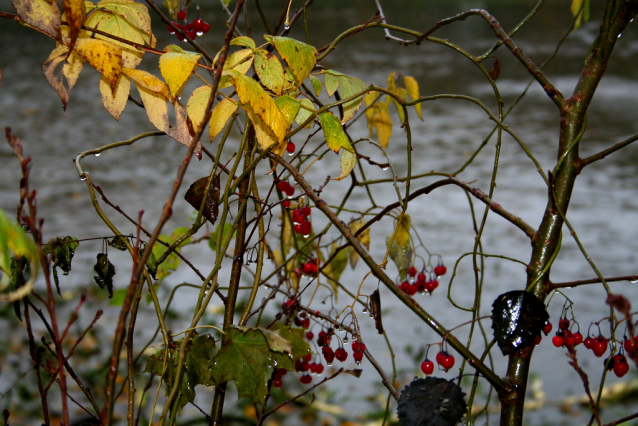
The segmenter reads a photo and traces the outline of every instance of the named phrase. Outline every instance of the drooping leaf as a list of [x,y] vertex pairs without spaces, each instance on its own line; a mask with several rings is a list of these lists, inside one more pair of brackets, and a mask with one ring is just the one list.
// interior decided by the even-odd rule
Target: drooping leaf
[[460,387],[451,381],[435,377],[429,376],[424,379],[417,378],[404,388],[399,399],[397,408],[399,420],[402,426],[454,426],[460,422],[467,409],[467,405],[464,399],[465,394]]
[[384,334],[384,331],[382,323],[382,318],[381,301],[379,289],[377,288],[370,296],[370,312],[375,322],[375,327],[377,330],[378,334]]
[[186,108],[190,119],[193,124],[195,131],[199,131],[202,125],[204,125],[203,120],[205,116],[207,107],[213,90],[208,86],[204,85],[195,89],[189,98]]
[[269,127],[264,123],[260,117],[253,112],[249,105],[243,105],[243,108],[252,123],[253,128],[255,132],[255,136],[260,146],[265,147],[276,146],[272,149],[272,153],[278,155],[282,155],[285,151],[287,143],[284,141],[279,142],[278,140]]
[[106,288],[109,294],[109,298],[113,298],[113,276],[116,274],[114,265],[110,262],[106,253],[98,253],[97,256],[97,260],[94,266],[94,271],[98,274],[94,278],[95,282],[99,285],[100,288]]
[[177,21],[177,13],[180,9],[179,8],[179,0],[164,0],[164,5],[168,11],[173,21]]
[[85,0],[63,0],[62,3],[65,16],[68,27],[69,35],[70,39],[68,45],[70,50],[72,50],[83,24],[86,13]]
[[[328,281],[332,288],[336,296],[338,292],[337,282],[345,269],[348,262],[348,253],[346,249],[341,249],[324,269],[324,274],[328,277]],[[337,243],[333,243],[332,245],[330,257],[333,256],[337,247]],[[345,153],[349,151],[344,150]]]
[[396,265],[399,271],[401,280],[405,279],[408,270],[412,261],[413,250],[410,241],[410,231],[411,223],[410,216],[406,214],[402,214],[398,219],[396,223],[394,232],[386,238],[386,245],[389,250],[389,255]]
[[62,73],[65,77],[67,81],[69,91],[73,88],[78,79],[83,67],[85,60],[81,57],[74,51],[72,51],[71,54],[66,57],[66,61],[62,67]]
[[334,180],[339,181],[350,175],[350,174],[356,165],[357,157],[356,153],[350,151],[346,149],[341,151],[341,157],[340,161],[341,169],[341,175]]
[[224,64],[224,69],[234,70],[244,75],[251,67],[253,63],[254,57],[252,50],[248,49],[242,49],[230,55]]
[[[159,263],[157,269],[157,279],[161,280],[177,269],[181,262],[181,259],[174,253],[170,253],[163,262]],[[183,227],[177,227],[170,236],[165,234],[159,236],[160,240],[170,245],[177,241],[177,239],[189,231],[189,228]],[[168,247],[159,243],[155,243],[153,247],[153,254],[158,261],[165,253]],[[182,240],[181,245],[187,244],[190,240],[190,236],[183,241]],[[174,251],[179,253],[181,251],[181,247],[177,247]]]
[[112,91],[115,92],[120,74],[121,74],[123,65],[122,54],[122,49],[118,46],[112,43],[91,38],[79,38],[76,42],[75,51],[93,67],[105,77],[109,82]]
[[[420,94],[419,87],[418,83],[414,77],[408,76],[404,76],[404,84],[408,94],[409,94],[411,100],[413,101],[420,98]],[[414,106],[418,116],[423,121],[422,110],[422,104],[420,103]]]
[[261,83],[267,88],[273,92],[278,96],[281,95],[284,82],[284,70],[279,60],[271,53],[263,49],[259,49],[254,52],[255,56],[254,61],[254,67],[255,71],[259,77]]
[[536,339],[540,334],[549,318],[544,303],[533,294],[526,291],[510,291],[499,296],[493,304],[492,319],[492,327],[494,331],[494,336],[503,354],[508,355],[534,345]]
[[[366,89],[365,83],[357,77],[351,77],[333,70],[326,70],[324,73],[324,77],[327,93],[331,97],[338,88],[342,99],[348,98]],[[344,116],[342,122],[346,122],[353,118],[356,113],[359,109],[363,100],[363,97],[359,97],[342,105],[343,106]]]
[[[283,141],[287,130],[289,126],[283,115],[277,107],[274,100],[264,91],[260,84],[251,78],[247,77],[237,71],[229,70],[225,70],[222,75],[227,75],[233,78],[238,95],[242,103],[250,106],[249,109],[243,106],[248,113],[254,113],[261,121],[267,129],[273,136],[276,143],[281,144]],[[267,149],[269,145],[264,146],[260,140],[263,149]]]
[[0,292],[4,292],[9,287],[13,280],[15,285],[20,283],[15,271],[12,275],[11,258],[23,259],[30,263],[31,267],[31,276],[29,281],[6,294],[0,294],[0,301],[13,302],[17,301],[29,294],[35,283],[37,277],[38,267],[38,252],[36,246],[26,233],[23,228],[13,221],[0,209],[0,270],[2,273],[0,280]]
[[309,76],[309,77],[314,90],[316,95],[319,96],[321,92],[322,88],[322,86],[321,81],[314,76],[312,75]]
[[127,68],[123,68],[122,73],[131,78],[136,84],[162,96],[166,99],[170,98],[169,97],[169,89],[167,85],[161,80],[159,78],[148,72],[141,70]]
[[298,113],[300,108],[300,102],[290,96],[287,95],[277,98],[275,102],[277,106],[282,113],[287,122],[291,125]]
[[381,102],[377,102],[371,109],[374,109],[374,115],[372,123],[377,133],[377,137],[379,142],[381,146],[385,148],[388,144],[392,133],[392,121],[389,114],[387,105]]
[[209,135],[211,143],[215,136],[223,130],[228,120],[238,108],[238,104],[231,99],[224,99],[216,105],[212,112],[209,124]]
[[[304,123],[312,114],[315,110],[314,106],[309,99],[303,98],[300,102],[300,108],[298,113],[295,119],[295,122],[300,125]],[[312,126],[312,122],[306,127],[309,128]]]
[[222,233],[222,244],[228,237],[233,229],[232,225],[228,223],[219,223],[216,228],[215,232],[211,233],[208,244],[212,251],[217,251],[217,240],[220,230]]
[[294,39],[286,37],[281,37],[265,35],[266,40],[274,45],[280,55],[291,69],[297,81],[297,85],[301,84],[308,76],[314,67],[316,62],[317,50],[312,46]]
[[299,88],[300,84],[291,69],[292,68],[284,68],[284,82],[282,90],[282,93],[290,95],[296,98],[300,92]]
[[69,100],[69,91],[62,81],[62,76],[65,74],[60,75],[56,75],[55,70],[59,64],[63,62],[68,52],[68,47],[61,44],[54,49],[42,66],[44,75],[49,83],[54,89],[58,95],[65,110]]
[[[370,245],[370,228],[366,228],[365,230],[360,233],[357,237],[361,244],[369,251]],[[348,249],[348,256],[351,267],[354,269],[359,259],[359,254],[355,251],[353,247],[349,246]],[[355,220],[349,223],[349,228],[353,235],[365,224],[365,222],[362,217],[360,220]]]
[[118,80],[115,92],[112,91],[108,80],[103,75],[100,80],[99,87],[103,105],[108,112],[118,121],[121,114],[125,108],[127,103],[130,90],[130,79],[126,75],[121,74]]
[[68,236],[64,237],[59,237],[51,239],[47,245],[43,247],[43,254],[52,254],[53,267],[61,269],[64,275],[68,275],[71,270],[72,259],[76,250],[79,245],[79,241],[73,237]]
[[136,83],[135,85],[139,93],[149,121],[159,130],[165,132],[168,128],[169,124],[168,117],[168,109],[167,100],[161,95],[148,89],[143,86]]
[[339,119],[329,112],[319,114],[319,120],[323,129],[324,135],[326,139],[328,148],[338,153],[342,147],[349,151],[354,152],[348,137],[343,130],[342,125]]
[[[190,148],[195,141],[194,135],[192,131],[192,127],[189,125],[187,113],[185,109],[177,99],[174,99],[173,106],[175,111],[176,125],[174,126],[170,125],[166,131],[165,129],[166,134],[178,142]],[[197,158],[201,160],[202,152],[201,144],[198,140],[194,152]]]
[[241,36],[235,38],[231,40],[230,45],[234,45],[247,47],[252,50],[256,50],[256,46],[254,40],[249,37],[245,36]]
[[206,198],[202,214],[211,224],[215,223],[218,215],[220,194],[220,179],[219,175],[215,175],[207,193],[205,188],[209,185],[210,177],[206,176],[195,181],[189,188],[185,196],[186,201],[198,211],[201,207],[205,197]]
[[196,53],[184,51],[181,47],[174,45],[170,45],[165,48],[166,53],[160,56],[159,64],[161,73],[169,88],[172,96],[176,98],[179,97],[185,85],[195,72],[199,61],[202,56],[200,53]]
[[107,241],[108,246],[112,247],[120,251],[126,251],[127,247],[126,243],[124,239],[126,237],[116,236],[111,239],[111,240]]
[[[155,48],[156,40],[152,33],[150,16],[146,6],[132,0],[103,0],[98,2],[95,9],[88,16],[84,24],[86,28],[94,28],[107,33],[126,40],[138,45],[147,45]],[[144,50],[136,48],[130,44],[124,43],[105,36],[87,31],[87,37],[108,41],[120,47],[122,51],[123,66],[131,69],[136,68],[140,63],[144,54]]]
[[589,19],[589,6],[590,0],[572,0],[571,9],[572,14],[576,18],[574,24],[574,31],[578,29],[584,21],[586,23]]
[[59,40],[60,38],[61,13],[58,4],[55,0],[11,0],[11,3],[21,20],[41,30]]
[[492,69],[490,70],[489,75],[492,80],[495,81],[498,79],[501,73],[501,69],[500,62],[497,57],[495,58]]

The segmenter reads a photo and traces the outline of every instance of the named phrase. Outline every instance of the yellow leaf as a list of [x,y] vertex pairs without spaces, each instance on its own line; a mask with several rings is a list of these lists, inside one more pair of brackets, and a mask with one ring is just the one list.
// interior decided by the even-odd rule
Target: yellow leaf
[[135,81],[136,84],[146,88],[151,91],[163,96],[167,100],[169,96],[168,86],[161,80],[157,77],[150,73],[142,70],[131,69],[127,68],[123,68],[122,72]]
[[[253,120],[258,123],[261,122],[265,126],[265,130],[271,132],[274,138],[272,138],[276,143],[281,144],[284,138],[289,125],[283,115],[277,107],[274,100],[267,94],[258,82],[234,70],[227,70],[222,73],[233,78],[237,92],[242,104],[249,105],[250,112],[259,117],[260,120]],[[266,149],[269,145],[262,144],[262,148]]]
[[572,0],[571,11],[575,18],[574,27],[574,31],[580,27],[582,22],[587,22],[589,18],[589,0]]
[[367,108],[365,111],[365,115],[369,131],[369,137],[372,138],[374,126],[373,123],[374,118],[377,112],[376,108],[370,106],[374,104],[372,103],[378,102],[381,95],[377,92],[368,92],[364,97],[364,101]]
[[[401,123],[405,123],[405,112],[403,107],[395,98],[391,98],[393,99],[393,103],[395,106]],[[398,87],[395,92],[399,97],[400,98],[404,100],[407,99],[407,93],[406,89],[402,87]]]
[[[370,249],[370,228],[366,228],[365,230],[360,233],[357,237],[361,244],[368,250]],[[349,246],[348,249],[348,254],[351,267],[354,269],[359,258],[358,254],[353,247]],[[349,227],[352,234],[355,235],[360,228],[365,224],[365,222],[362,217],[360,220],[355,220],[349,223]]]
[[148,89],[143,86],[136,83],[136,87],[139,93],[150,122],[160,131],[166,132],[169,126],[168,115],[168,108],[166,99],[161,95]]
[[11,0],[11,3],[21,20],[41,30],[59,40],[60,38],[61,13],[56,0]]
[[[416,100],[420,98],[419,87],[418,82],[412,77],[408,76],[404,76],[404,81],[405,87],[412,101]],[[419,102],[419,104],[414,105],[416,111],[419,118],[423,121],[422,110],[422,106]]]
[[43,71],[47,80],[57,93],[61,100],[65,110],[68,103],[69,97],[69,93],[61,78],[55,75],[55,70],[60,63],[63,62],[68,52],[68,46],[60,44],[53,50],[47,59],[43,64]]
[[235,38],[231,40],[230,45],[235,45],[247,47],[252,50],[255,50],[256,46],[254,40],[249,37],[245,36],[241,36]]
[[298,113],[300,109],[300,102],[290,96],[286,95],[277,98],[275,102],[277,106],[282,113],[289,125],[291,125]]
[[187,52],[175,45],[171,45],[166,48],[166,52],[160,56],[159,64],[161,73],[163,77],[170,89],[172,96],[179,97],[186,83],[196,71],[198,62],[202,55],[197,53]]
[[[187,147],[191,147],[195,141],[188,124],[188,118],[185,108],[176,100],[173,104],[175,110],[176,124],[175,126],[169,125],[167,130],[165,130],[166,134]],[[201,145],[198,141],[193,153],[201,160],[201,152],[202,150]]]
[[116,120],[118,120],[126,105],[130,91],[130,80],[127,76],[122,74],[119,79],[114,94],[110,88],[110,84],[105,77],[101,77],[99,87],[104,107]]
[[381,102],[377,102],[377,104],[373,107],[375,110],[375,114],[372,123],[377,132],[378,140],[381,146],[385,148],[388,144],[392,133],[392,122],[389,114],[387,105]]
[[252,65],[254,56],[252,51],[249,49],[242,49],[230,55],[226,61],[224,65],[224,69],[231,69],[239,72],[245,75]]
[[74,45],[82,27],[86,13],[85,0],[62,0],[63,8],[68,27],[70,40],[68,44],[70,50]]
[[209,124],[209,134],[211,142],[215,137],[218,134],[223,130],[228,120],[237,109],[239,105],[234,101],[230,99],[224,99],[216,105],[212,112]]
[[[295,119],[296,123],[300,125],[304,123],[312,114],[315,110],[314,106],[310,100],[303,97],[300,102],[300,108],[298,113]],[[310,129],[312,126],[312,122],[305,127]]]
[[121,73],[123,64],[122,57],[122,50],[117,46],[111,43],[102,41],[95,39],[81,38],[76,41],[75,51],[107,79],[113,92],[115,91],[119,77]]
[[334,180],[340,181],[349,175],[356,165],[357,157],[356,153],[350,151],[344,148],[341,152],[341,157],[340,161],[341,165],[341,175]]
[[341,148],[342,147],[349,151],[354,152],[348,137],[343,130],[342,125],[338,118],[329,112],[319,114],[319,120],[321,123],[328,147],[335,152],[338,153]]
[[262,49],[255,50],[254,67],[255,71],[259,77],[260,81],[265,87],[274,92],[277,96],[281,95],[284,82],[284,70],[279,60],[272,54]]
[[312,46],[288,37],[284,37],[270,36],[266,35],[265,37],[268,42],[274,44],[280,56],[284,59],[291,69],[297,81],[297,85],[300,85],[308,76],[314,67],[316,62],[317,50]]
[[74,86],[77,81],[82,70],[85,60],[81,57],[74,51],[67,57],[62,69],[62,73],[66,78],[68,85],[69,92]]
[[401,214],[396,224],[393,234],[387,237],[386,244],[389,250],[389,255],[396,265],[399,271],[401,279],[402,281],[406,276],[409,268],[412,262],[412,257],[413,251],[410,242],[410,235],[409,233],[411,225],[410,215],[405,214]]
[[[140,45],[147,45],[154,48],[157,42],[151,31],[151,20],[147,8],[143,4],[130,0],[103,0],[98,3],[96,9],[90,13],[83,25],[88,28],[94,28]],[[126,68],[134,68],[138,66],[144,54],[143,50],[137,49],[129,44],[123,43],[98,34],[86,31],[86,36],[108,41],[119,46],[122,50],[123,64]]]
[[186,108],[190,119],[196,132],[198,132],[202,125],[204,125],[203,121],[212,91],[210,87],[204,85],[194,90],[189,99]]
[[249,105],[242,105],[243,108],[252,122],[255,132],[256,138],[263,150],[273,145],[277,145],[272,151],[273,153],[281,156],[285,150],[286,144],[276,138],[268,126],[266,126],[259,116],[253,112]]

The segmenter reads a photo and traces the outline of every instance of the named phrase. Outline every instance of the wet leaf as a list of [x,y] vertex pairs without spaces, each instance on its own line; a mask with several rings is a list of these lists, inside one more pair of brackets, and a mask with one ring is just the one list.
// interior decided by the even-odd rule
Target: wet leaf
[[169,88],[172,96],[176,98],[179,97],[185,85],[195,72],[202,54],[184,51],[181,47],[174,45],[170,45],[165,48],[166,53],[160,55],[159,65],[161,73]]
[[72,50],[83,24],[86,13],[85,0],[62,0],[62,3],[66,21],[68,26],[68,30],[70,39],[68,43],[69,49]]
[[94,270],[98,275],[93,277],[95,281],[101,289],[106,288],[109,294],[109,298],[113,298],[113,276],[116,274],[114,265],[110,262],[106,253],[98,253],[97,256],[97,260],[94,266]]
[[[333,70],[325,70],[324,75],[325,83],[328,94],[331,98],[338,87],[341,99],[345,99],[363,91],[367,87],[363,81],[355,77],[351,77]],[[359,109],[363,100],[363,97],[359,97],[344,104],[343,103],[344,116],[342,122],[346,122],[353,118],[356,113]]]
[[[410,97],[412,101],[416,100],[420,98],[419,87],[418,83],[414,77],[404,76],[404,83],[406,90]],[[414,105],[416,111],[419,118],[423,121],[422,110],[422,104],[421,103]]]
[[85,60],[74,51],[72,51],[70,55],[67,55],[66,60],[63,64],[62,69],[62,73],[65,77],[67,81],[69,91],[74,87],[83,68]]
[[[401,280],[405,279],[408,270],[411,265],[413,250],[410,241],[410,231],[411,223],[410,216],[406,214],[402,214],[397,221],[395,227],[393,234],[389,235],[386,240],[386,245],[389,249],[389,255],[398,268]],[[394,243],[392,241],[395,234]]]
[[289,124],[292,124],[299,111],[300,107],[300,102],[290,96],[286,95],[280,97],[275,100],[276,105],[282,113],[284,117]]
[[216,105],[212,112],[209,124],[209,135],[211,143],[215,136],[223,130],[228,120],[238,108],[238,104],[231,99],[224,99]]
[[224,69],[229,70],[233,70],[238,72],[244,75],[250,69],[253,63],[254,57],[252,50],[248,49],[242,49],[230,55],[224,64]]
[[111,90],[115,92],[120,75],[122,71],[123,64],[122,55],[122,49],[118,46],[112,43],[91,38],[81,38],[76,41],[75,51],[103,76],[108,80]]
[[328,147],[335,152],[338,153],[342,147],[349,151],[354,152],[349,139],[343,130],[342,125],[339,119],[329,112],[319,114],[319,120],[321,123]]
[[[181,259],[174,253],[170,253],[163,262],[158,265],[157,272],[157,279],[161,280],[177,269],[181,262]],[[173,231],[172,235],[165,235],[167,234],[160,235],[159,239],[170,245],[183,235],[189,231],[189,228],[183,227],[178,227]],[[159,260],[169,247],[159,243],[156,243],[153,247],[153,255]],[[181,244],[182,245],[189,244],[191,237],[187,237]],[[181,245],[174,250],[179,253],[181,250]]]
[[169,128],[168,113],[168,107],[166,98],[159,94],[148,89],[143,86],[136,83],[135,85],[139,93],[149,120],[158,130],[165,132]]
[[276,331],[276,333],[291,344],[292,348],[292,352],[290,352],[293,360],[298,359],[308,354],[313,353],[305,337],[306,330],[296,327],[284,326]]
[[202,125],[204,125],[203,120],[207,111],[206,110],[212,93],[212,89],[209,86],[203,85],[194,90],[189,98],[186,109],[189,117],[196,132],[198,132]]
[[467,405],[464,399],[465,394],[454,382],[430,376],[424,379],[418,378],[404,388],[398,402],[398,412],[399,420],[402,426],[453,426],[460,423],[467,409]]
[[255,50],[254,67],[255,71],[259,77],[260,82],[267,88],[273,92],[278,96],[281,95],[284,83],[284,71],[280,61],[273,54],[262,49]]
[[489,75],[492,80],[495,81],[498,79],[501,73],[501,69],[500,62],[497,57],[495,58],[492,69],[490,70]]
[[215,223],[218,215],[220,192],[220,179],[219,175],[215,175],[206,194],[206,187],[209,185],[210,177],[206,176],[195,181],[189,188],[185,195],[185,200],[199,212],[205,197],[204,207],[201,214],[213,225]]
[[107,242],[108,246],[112,247],[120,251],[125,251],[127,250],[127,246],[125,241],[124,240],[125,237],[117,236],[116,236]]
[[60,38],[61,13],[57,2],[53,0],[11,0],[11,3],[21,20],[41,30],[59,40]]
[[243,108],[252,123],[253,128],[255,132],[255,136],[261,147],[269,147],[274,144],[276,147],[272,149],[272,153],[278,155],[283,155],[287,144],[283,141],[279,142],[268,126],[264,124],[260,117],[253,112],[249,105],[243,105]]
[[492,321],[492,327],[494,331],[494,336],[503,354],[508,355],[534,345],[536,339],[540,334],[549,316],[544,305],[534,294],[524,291],[512,291],[501,295],[493,302]]
[[47,245],[43,249],[43,254],[52,254],[53,266],[54,268],[58,268],[62,270],[64,275],[68,275],[71,270],[71,265],[72,259],[76,250],[79,245],[79,241],[73,237],[68,236],[64,237],[59,237],[51,239]]
[[115,92],[111,91],[110,82],[103,76],[101,77],[99,87],[103,105],[108,112],[117,120],[119,120],[119,118],[126,106],[130,92],[130,80],[126,75],[122,74],[118,79]]
[[157,94],[162,96],[167,100],[169,97],[169,88],[163,81],[151,73],[141,70],[127,68],[123,68],[122,72],[133,80],[135,84]]
[[352,171],[356,165],[357,157],[356,153],[354,153],[346,149],[341,152],[340,166],[341,164],[341,175],[334,180],[339,181],[343,179],[348,176]]
[[322,88],[322,86],[321,81],[314,76],[312,75],[309,76],[312,85],[315,92],[316,96],[319,96],[321,92]]
[[375,112],[372,120],[372,124],[377,133],[377,137],[380,144],[383,148],[387,147],[392,133],[392,122],[387,105],[381,102],[377,102],[371,109]]
[[280,55],[291,69],[297,81],[297,85],[301,84],[309,75],[315,65],[316,61],[317,50],[312,46],[294,39],[286,37],[281,37],[265,35],[266,40],[274,45]]
[[[304,123],[312,114],[315,110],[314,106],[309,99],[303,98],[300,102],[300,108],[298,113],[295,119],[296,123],[300,125]],[[306,127],[308,128],[312,127],[312,122]]]
[[375,327],[380,335],[384,333],[382,322],[381,300],[379,289],[376,289],[370,296],[370,310],[375,322]]

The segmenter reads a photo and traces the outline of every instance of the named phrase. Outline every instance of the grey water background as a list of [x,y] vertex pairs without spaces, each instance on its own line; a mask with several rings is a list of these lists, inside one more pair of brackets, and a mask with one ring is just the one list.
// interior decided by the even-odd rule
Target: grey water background
[[[110,235],[96,214],[72,162],[77,153],[154,130],[142,110],[129,103],[118,123],[103,109],[97,86],[98,74],[87,65],[72,93],[66,113],[42,74],[40,66],[54,46],[54,42],[4,19],[0,24],[0,68],[4,72],[0,94],[0,126],[11,126],[33,159],[31,187],[38,190],[38,214],[45,219],[45,239],[70,234],[79,239]],[[631,146],[585,169],[578,179],[568,215],[593,261],[605,276],[635,275],[638,240],[637,147]],[[371,29],[344,40],[321,64],[382,87],[392,70],[417,78],[423,95],[442,93],[467,94],[481,99],[495,112],[491,87],[467,59],[445,47],[429,43],[407,48],[384,40],[382,30]],[[135,217],[143,208],[145,226],[153,229],[184,153],[184,147],[166,138],[151,138],[83,160],[83,166],[111,200]],[[443,255],[449,271],[432,297],[417,297],[422,306],[444,324],[453,327],[471,318],[453,307],[445,298],[454,261],[472,249],[474,242],[467,198],[461,190],[447,186],[410,203],[409,215],[429,251]],[[492,127],[484,112],[468,102],[440,100],[423,104],[424,122],[411,115],[414,175],[432,170],[450,173],[458,168],[480,144]],[[620,39],[588,114],[588,129],[580,147],[584,158],[638,132],[638,43],[636,27],[632,23]],[[539,225],[548,192],[538,172],[513,139],[504,136],[494,200],[533,226]],[[589,419],[576,405],[566,414],[554,403],[569,395],[582,395],[582,384],[560,349],[555,349],[546,337],[535,353],[531,370],[547,401],[542,410],[525,413],[528,424],[554,423],[581,424]],[[471,8],[486,7],[508,31],[526,15],[535,2],[459,1],[428,1],[405,0],[384,3],[388,23],[423,31],[439,20]],[[557,110],[536,84],[505,122],[519,135],[547,171],[555,166],[559,119]],[[570,25],[569,2],[547,1],[535,18],[513,40],[538,64],[548,57]],[[320,1],[309,9],[312,43],[322,47],[351,26],[370,20],[376,9],[373,0],[340,2]],[[392,298],[384,298],[386,328],[398,327],[389,334],[403,381],[418,373],[418,365],[403,349],[441,340]],[[550,79],[567,96],[572,92],[582,60],[596,34],[602,2],[592,1],[592,20],[569,38],[546,71]],[[483,239],[484,252],[529,261],[530,243],[518,229],[491,213]],[[500,293],[525,286],[525,267],[502,259],[487,259],[481,315],[490,315],[492,302]],[[481,54],[496,41],[487,24],[475,16],[439,31],[437,37],[447,38],[473,54]],[[574,312],[584,333],[591,322],[609,316],[602,285],[593,285],[563,292],[574,302]],[[361,379],[339,379],[336,398],[345,401],[348,412],[362,413],[374,406],[364,399],[377,381],[377,374],[365,360]],[[561,251],[551,273],[554,282],[593,278],[594,273],[566,231]],[[502,74],[497,84],[508,108],[528,83],[527,73],[508,51],[500,48],[495,55],[502,63]],[[0,144],[0,207],[12,214],[18,199],[19,165],[6,144]],[[74,273],[61,280],[68,291],[92,283],[94,257],[101,247],[100,240],[82,243],[74,260]],[[487,192],[494,156],[494,138],[459,178]],[[468,256],[460,263],[450,295],[463,307],[472,304],[474,284],[471,260]],[[387,372],[392,372],[390,354],[364,313],[359,315],[364,340]],[[224,17],[215,2],[201,3],[213,29],[200,43],[212,52],[219,50]],[[405,135],[395,126],[388,151],[398,175],[405,174]],[[381,261],[393,221],[386,220],[372,230],[372,255]],[[597,390],[603,362],[582,348],[578,357],[590,378],[592,388]],[[338,176],[336,157],[310,168],[305,177],[317,188],[328,174]],[[183,186],[166,232],[177,226],[188,226],[192,208],[181,201],[187,185]],[[183,251],[205,274],[212,257],[204,242]],[[321,195],[331,204],[338,204],[349,182],[330,182]],[[380,206],[397,200],[392,185],[374,186],[374,198]],[[125,285],[130,275],[126,258],[115,253],[112,260],[118,265],[117,287]],[[637,304],[638,294],[635,283],[611,283],[612,288]],[[174,305],[188,317],[196,292],[184,290]],[[187,184],[208,173],[209,162],[193,162],[185,180]],[[165,281],[168,286],[197,280],[184,267]],[[603,412],[603,421],[611,421],[632,411],[631,404]],[[363,275],[347,269],[341,280],[354,292]],[[105,211],[126,234],[135,229],[106,206]],[[556,324],[564,299],[556,294],[548,309]],[[101,321],[106,330],[114,325],[118,308],[109,308]],[[367,199],[362,189],[354,191],[352,208],[365,208]],[[368,137],[364,121],[350,128],[353,138]],[[369,179],[391,178],[390,172],[367,167]],[[495,348],[493,354],[497,373],[504,374],[504,359]],[[175,42],[157,26],[158,47]],[[280,5],[272,1],[263,3],[272,22]],[[376,288],[377,280],[365,280],[361,294],[368,294]],[[379,162],[385,161],[378,150],[366,147],[364,153]],[[433,182],[437,177],[414,181],[412,190]],[[143,66],[156,71],[156,59],[147,57]],[[0,377],[0,393],[11,383],[6,374]],[[335,306],[340,310],[350,302],[342,294]],[[482,338],[475,336],[472,348],[480,354]],[[450,379],[459,373],[456,369],[436,374]],[[315,230],[328,222],[314,214]],[[258,41],[263,29],[256,23],[252,35]],[[153,320],[152,305],[140,313]],[[454,333],[462,339],[468,329],[466,325]],[[2,0],[2,11],[12,11],[9,2]],[[305,40],[300,27],[291,36]],[[634,367],[623,381],[636,379]],[[607,385],[618,381],[608,374]],[[603,333],[609,337],[609,327],[603,324]],[[484,207],[475,201],[478,215]],[[271,178],[264,176],[263,188]],[[232,153],[232,141],[225,155]]]

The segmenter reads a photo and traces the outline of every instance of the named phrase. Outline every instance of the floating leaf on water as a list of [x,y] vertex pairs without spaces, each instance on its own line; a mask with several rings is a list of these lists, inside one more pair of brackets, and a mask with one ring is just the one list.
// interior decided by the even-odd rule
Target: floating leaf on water
[[517,351],[532,346],[540,333],[549,317],[544,304],[534,294],[524,291],[512,291],[501,295],[493,302],[492,323],[493,333],[504,356]]
[[399,420],[402,426],[453,426],[459,423],[466,411],[467,404],[464,399],[464,393],[458,385],[444,379],[430,376],[424,379],[417,378],[403,389],[398,402],[398,412]]

